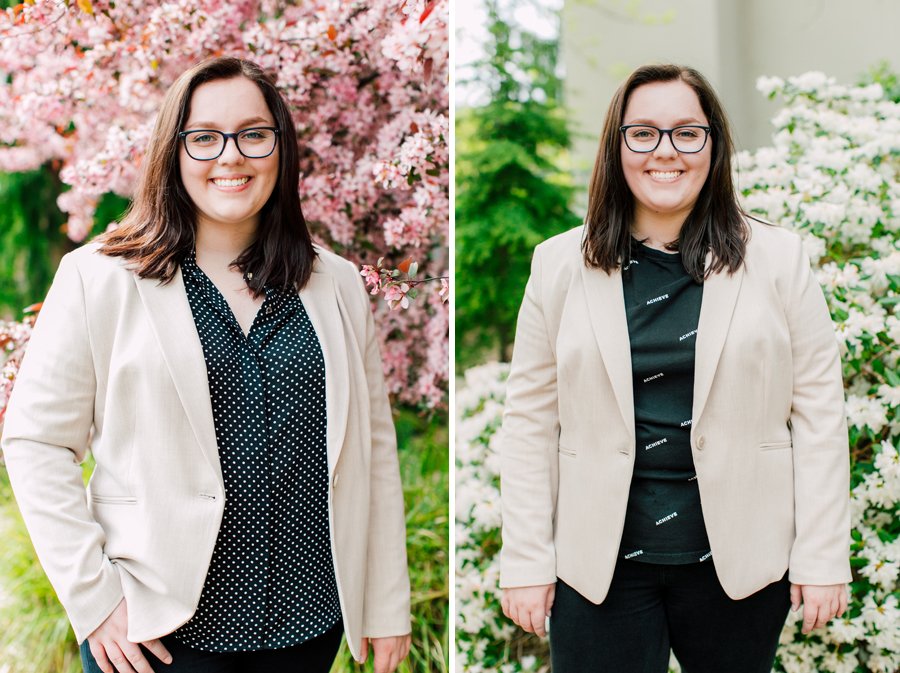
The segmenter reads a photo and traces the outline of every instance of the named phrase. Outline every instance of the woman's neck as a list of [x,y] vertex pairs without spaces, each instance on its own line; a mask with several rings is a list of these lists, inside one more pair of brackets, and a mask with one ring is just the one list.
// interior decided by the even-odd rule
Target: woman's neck
[[669,213],[663,214],[647,210],[638,205],[636,209],[634,223],[632,227],[632,235],[650,247],[661,250],[665,250],[667,245],[678,242],[681,229],[688,213]]
[[197,225],[195,244],[198,263],[202,260],[212,265],[226,267],[251,245],[256,235],[256,222],[243,223],[238,225],[227,225],[217,224],[201,220]]

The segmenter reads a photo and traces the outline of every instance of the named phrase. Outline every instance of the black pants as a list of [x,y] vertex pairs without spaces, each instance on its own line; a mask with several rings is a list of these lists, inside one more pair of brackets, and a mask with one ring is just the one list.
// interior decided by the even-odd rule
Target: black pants
[[[343,631],[343,624],[339,623],[322,635],[295,646],[281,649],[249,652],[227,652],[223,653],[207,652],[185,646],[170,635],[164,636],[161,640],[172,656],[172,664],[164,664],[145,648],[140,648],[155,673],[328,673],[339,648]],[[84,673],[103,673],[90,651],[87,639],[81,644],[81,655]]]
[[596,606],[559,579],[549,622],[552,673],[667,673],[671,647],[684,673],[770,673],[780,635],[790,607],[790,584],[787,576],[744,599],[736,601],[729,598],[718,582],[712,561],[682,565],[661,565],[621,560],[617,564],[608,597]]

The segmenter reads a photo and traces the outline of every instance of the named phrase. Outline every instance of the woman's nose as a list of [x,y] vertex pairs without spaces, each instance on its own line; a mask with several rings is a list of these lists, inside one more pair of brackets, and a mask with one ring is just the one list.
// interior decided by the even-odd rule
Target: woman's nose
[[678,152],[674,147],[670,133],[664,133],[656,149],[654,150],[654,154],[661,157],[672,157],[677,156]]
[[244,158],[238,149],[236,138],[229,137],[225,139],[225,145],[222,153],[218,159],[218,163],[227,165],[228,164],[242,163]]

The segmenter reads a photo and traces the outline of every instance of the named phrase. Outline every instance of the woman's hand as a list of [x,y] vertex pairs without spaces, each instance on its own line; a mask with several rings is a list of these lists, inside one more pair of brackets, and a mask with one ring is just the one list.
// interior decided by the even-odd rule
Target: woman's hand
[[541,637],[546,636],[545,619],[549,614],[555,597],[555,584],[503,589],[501,603],[504,615],[528,632],[533,633]]
[[91,652],[99,668],[106,673],[153,673],[153,670],[140,649],[140,645],[144,646],[166,665],[172,663],[172,657],[160,640],[156,639],[137,644],[127,640],[127,610],[124,598],[101,625],[90,634],[87,638]]
[[848,602],[848,585],[844,584],[828,585],[799,585],[791,583],[790,591],[792,610],[798,610],[802,601],[804,609],[803,615],[802,634],[809,634],[813,629],[823,627],[834,617],[841,617],[847,608]]
[[374,673],[393,673],[399,664],[409,653],[411,642],[411,635],[374,638],[362,637],[361,650],[362,664],[368,657],[368,645],[371,640],[373,654],[373,663]]

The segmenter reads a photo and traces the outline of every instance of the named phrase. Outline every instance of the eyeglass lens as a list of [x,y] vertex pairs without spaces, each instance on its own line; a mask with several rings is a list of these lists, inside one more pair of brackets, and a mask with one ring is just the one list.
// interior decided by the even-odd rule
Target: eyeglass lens
[[[222,155],[227,137],[220,132],[208,130],[201,130],[184,134],[184,141],[187,152],[193,158],[199,160],[210,160]],[[276,134],[274,130],[266,128],[252,128],[239,131],[234,139],[241,154],[248,158],[261,158],[269,155],[273,152],[276,141]]]
[[[707,132],[705,128],[697,126],[681,126],[673,129],[668,133],[675,149],[680,152],[687,153],[693,153],[702,150],[706,142]],[[625,129],[624,135],[627,146],[634,152],[651,152],[660,144],[662,132],[658,128],[650,126],[632,126]]]

